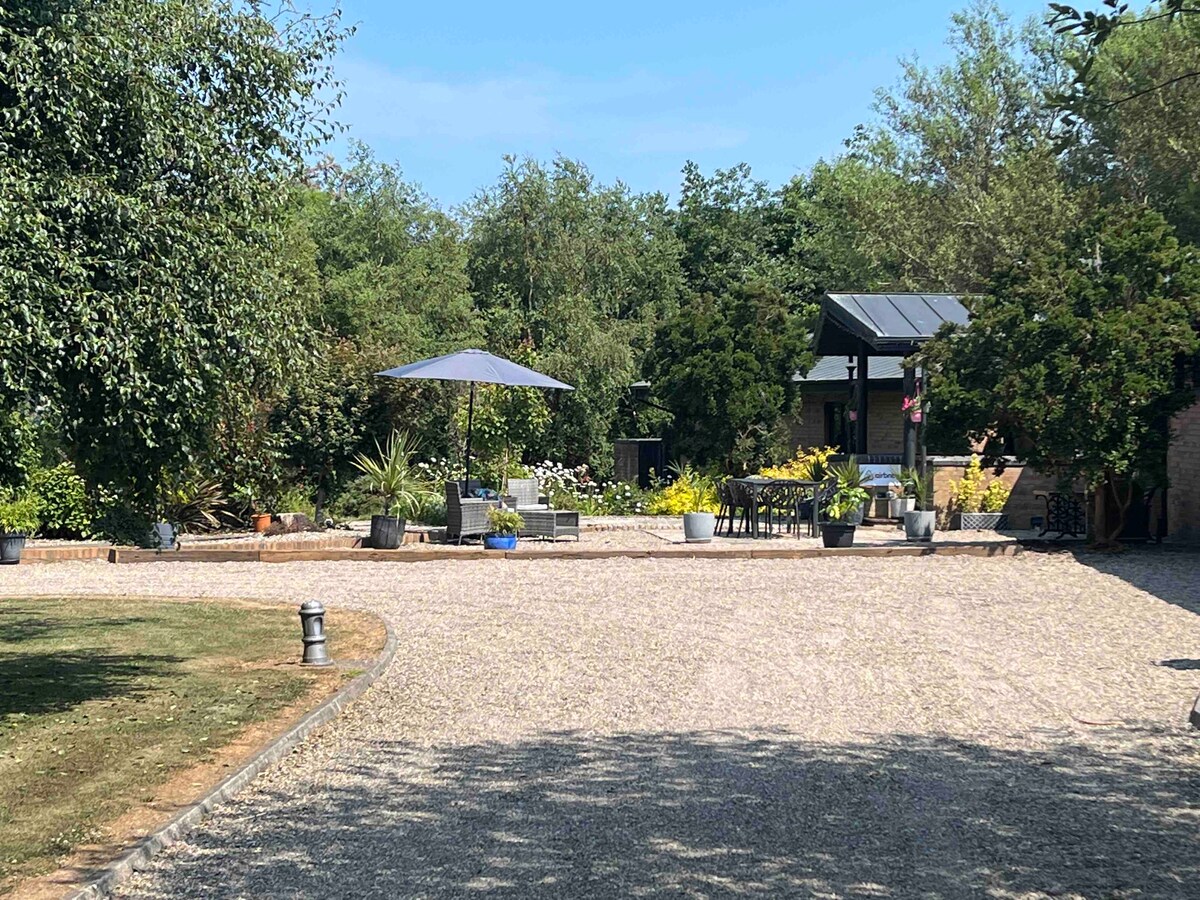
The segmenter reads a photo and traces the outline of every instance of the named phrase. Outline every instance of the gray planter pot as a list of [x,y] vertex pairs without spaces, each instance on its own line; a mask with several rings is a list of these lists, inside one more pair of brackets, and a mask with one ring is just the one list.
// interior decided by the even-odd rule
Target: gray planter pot
[[5,533],[0,535],[0,564],[7,565],[14,565],[19,563],[26,540],[26,534]]
[[915,499],[911,498],[896,498],[888,501],[888,514],[890,518],[902,518],[905,513],[915,510]]
[[712,513],[698,512],[684,514],[683,518],[685,541],[689,543],[706,543],[712,540],[715,530],[716,516]]
[[1007,515],[1003,513],[995,513],[979,512],[977,513],[963,513],[955,515],[956,527],[962,530],[987,531],[1003,530],[1008,528]]
[[405,520],[397,517],[378,515],[373,515],[371,521],[371,527],[369,540],[372,548],[377,549],[397,549],[401,545],[405,529]]
[[932,511],[920,511],[915,510],[907,512],[903,515],[906,539],[911,542],[930,542],[933,538],[936,522],[936,513]]

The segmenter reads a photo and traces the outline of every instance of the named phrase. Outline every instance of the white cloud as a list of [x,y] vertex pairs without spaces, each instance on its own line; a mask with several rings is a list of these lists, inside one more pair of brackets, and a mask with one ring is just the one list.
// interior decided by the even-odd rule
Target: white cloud
[[398,72],[370,62],[343,57],[337,68],[345,83],[345,99],[338,118],[350,126],[351,133],[366,140],[427,141],[433,143],[484,141],[509,143],[520,153],[530,145],[597,144],[625,153],[686,153],[709,149],[729,149],[747,141],[746,131],[723,123],[690,119],[681,113],[680,99],[686,99],[687,86],[642,71],[607,79],[567,78],[552,72],[449,80],[430,75]]

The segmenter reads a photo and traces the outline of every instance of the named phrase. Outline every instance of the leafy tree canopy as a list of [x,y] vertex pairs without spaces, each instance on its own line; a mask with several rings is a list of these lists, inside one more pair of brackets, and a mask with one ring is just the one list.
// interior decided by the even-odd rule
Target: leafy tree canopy
[[84,0],[75,3],[8,3],[0,13],[0,285],[5,309],[0,318],[0,406],[21,411],[54,404],[77,462],[93,480],[122,484],[149,503],[161,473],[204,447],[224,399],[262,388],[282,377],[282,363],[299,343],[303,317],[278,263],[287,183],[305,152],[330,133],[326,121],[333,92],[327,60],[342,37],[336,19],[295,15],[269,19],[259,3],[218,0]]
[[[922,355],[931,372],[930,390],[939,429],[985,441],[995,434],[1014,433],[1027,460],[1040,470],[1058,473],[1068,483],[1080,478],[1094,486],[1138,477],[1161,485],[1170,418],[1196,396],[1182,378],[1183,367],[1199,347],[1195,328],[1200,319],[1200,261],[1194,248],[1181,246],[1161,215],[1134,206],[1108,207],[1045,248],[1013,262],[993,275],[987,293],[971,302],[971,324],[931,342]],[[1110,538],[1121,532],[1119,523],[1103,537]]]

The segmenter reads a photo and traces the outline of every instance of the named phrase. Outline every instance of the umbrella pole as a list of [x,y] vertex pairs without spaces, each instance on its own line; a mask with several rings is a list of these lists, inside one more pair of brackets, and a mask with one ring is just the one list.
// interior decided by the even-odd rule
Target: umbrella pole
[[473,418],[473,410],[475,395],[475,382],[471,381],[470,388],[468,414],[468,424],[466,440],[465,461],[465,474],[464,495],[469,495],[469,491],[471,460],[471,449]]

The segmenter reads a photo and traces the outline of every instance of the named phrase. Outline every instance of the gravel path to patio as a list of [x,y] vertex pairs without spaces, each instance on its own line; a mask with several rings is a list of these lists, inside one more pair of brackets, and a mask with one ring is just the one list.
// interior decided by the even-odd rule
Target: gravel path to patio
[[265,598],[293,604],[311,597],[379,612],[395,625],[401,647],[388,674],[349,710],[119,891],[126,898],[744,896],[898,897],[1200,897],[1200,740],[1185,721],[1200,684],[1200,556],[1149,552],[1112,557],[1028,553],[1016,558],[737,560],[451,561],[400,566],[364,563],[106,565],[71,563],[0,570],[0,595],[82,594]]

